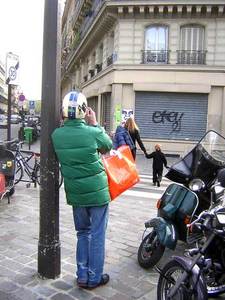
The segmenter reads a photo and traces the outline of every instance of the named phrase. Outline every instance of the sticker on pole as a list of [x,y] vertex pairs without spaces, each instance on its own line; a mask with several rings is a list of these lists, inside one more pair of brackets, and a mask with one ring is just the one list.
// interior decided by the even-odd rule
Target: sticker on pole
[[18,77],[19,73],[19,56],[10,52],[6,54],[6,84],[19,85],[19,81]]

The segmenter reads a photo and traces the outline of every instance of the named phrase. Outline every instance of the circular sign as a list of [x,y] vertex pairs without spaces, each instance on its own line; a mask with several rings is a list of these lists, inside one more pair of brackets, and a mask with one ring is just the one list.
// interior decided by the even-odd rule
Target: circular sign
[[10,80],[15,80],[16,78],[16,68],[12,66],[9,68],[9,76]]
[[25,96],[22,94],[20,94],[19,97],[19,101],[24,101],[25,100]]

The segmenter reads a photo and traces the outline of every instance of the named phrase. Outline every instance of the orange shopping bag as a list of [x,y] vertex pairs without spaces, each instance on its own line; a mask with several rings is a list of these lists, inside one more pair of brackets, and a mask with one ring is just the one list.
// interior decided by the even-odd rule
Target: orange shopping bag
[[5,186],[6,184],[5,179],[5,175],[1,173],[0,174],[0,195],[5,193]]
[[139,181],[139,177],[133,157],[131,152],[130,147],[125,145],[118,148],[117,150],[112,152],[113,154],[109,156],[103,156],[103,162],[108,177],[109,189],[110,195],[112,200],[128,189],[134,185]]

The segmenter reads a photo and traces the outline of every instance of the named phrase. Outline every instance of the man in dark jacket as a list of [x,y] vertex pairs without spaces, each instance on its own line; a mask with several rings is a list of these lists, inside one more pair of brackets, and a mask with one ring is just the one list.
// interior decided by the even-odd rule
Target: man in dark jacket
[[156,183],[158,187],[160,187],[160,183],[162,179],[163,168],[163,164],[166,168],[167,166],[167,161],[164,154],[161,150],[161,148],[159,144],[156,144],[155,147],[155,151],[150,154],[147,154],[146,152],[146,158],[151,159],[149,158],[153,158],[153,166],[152,164],[153,170],[153,185],[156,185]]
[[63,176],[67,202],[73,209],[74,222],[77,233],[77,249],[76,253],[77,267],[77,283],[79,287],[86,288],[94,288],[107,283],[109,280],[109,275],[103,273],[105,250],[105,234],[108,218],[108,206],[110,199],[107,177],[99,152],[102,153],[108,152],[112,147],[112,143],[110,137],[105,133],[104,129],[97,124],[95,113],[91,108],[87,108],[87,102],[85,96],[81,93],[73,91],[65,96],[63,100],[63,108],[64,126],[56,129],[52,134],[52,138],[55,150],[61,166],[61,171]]

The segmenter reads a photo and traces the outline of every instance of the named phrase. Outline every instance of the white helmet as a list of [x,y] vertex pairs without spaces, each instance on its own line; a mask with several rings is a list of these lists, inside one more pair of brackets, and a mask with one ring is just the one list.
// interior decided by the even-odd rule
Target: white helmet
[[87,106],[87,101],[85,95],[77,91],[72,91],[65,95],[65,96],[63,100],[62,107],[63,117],[70,119],[83,119],[85,116],[85,114]]

